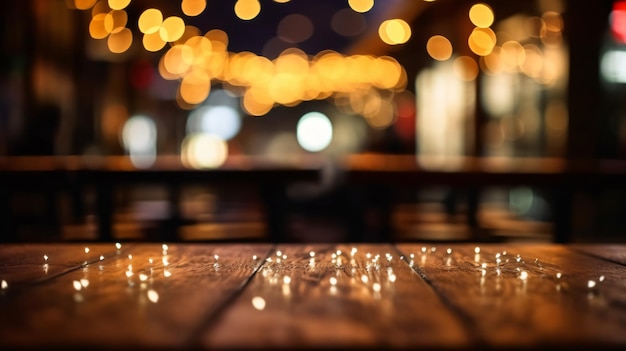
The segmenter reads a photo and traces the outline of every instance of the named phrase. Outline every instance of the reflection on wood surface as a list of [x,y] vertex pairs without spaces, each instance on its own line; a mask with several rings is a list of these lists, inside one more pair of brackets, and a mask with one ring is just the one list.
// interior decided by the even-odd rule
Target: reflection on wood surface
[[[623,258],[626,248],[622,245],[484,244],[424,244],[410,243],[388,244],[171,244],[125,244],[119,249],[112,244],[91,245],[87,254],[84,244],[5,245],[0,250],[0,279],[5,282],[0,291],[0,347],[165,348],[412,348],[427,349],[597,347],[621,348],[626,345],[624,332],[626,299]],[[49,259],[48,277],[42,272],[43,254]]]

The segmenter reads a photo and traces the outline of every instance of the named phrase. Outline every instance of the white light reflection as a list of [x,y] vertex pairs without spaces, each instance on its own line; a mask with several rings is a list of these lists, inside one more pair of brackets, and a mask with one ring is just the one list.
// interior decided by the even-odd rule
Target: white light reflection
[[73,288],[77,291],[80,291],[82,289],[82,285],[80,281],[75,280],[71,283],[73,284]]
[[147,296],[150,301],[154,303],[157,303],[159,299],[159,295],[155,290],[151,289],[147,291]]
[[6,280],[2,280],[0,283],[0,288],[3,289],[3,290],[8,288],[8,284]]
[[257,296],[252,298],[252,304],[254,308],[260,311],[264,310],[266,303],[264,299],[261,297]]

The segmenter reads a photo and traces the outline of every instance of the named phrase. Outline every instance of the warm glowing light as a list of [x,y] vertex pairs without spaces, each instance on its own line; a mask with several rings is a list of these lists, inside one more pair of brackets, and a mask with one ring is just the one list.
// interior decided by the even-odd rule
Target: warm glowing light
[[348,5],[349,3],[350,8],[357,12],[363,13],[369,11],[374,5],[374,0],[348,0]]
[[204,72],[197,69],[186,74],[181,81],[179,88],[179,94],[186,103],[194,105],[202,103],[208,96],[210,92],[210,77]]
[[8,284],[6,280],[2,280],[0,283],[0,288],[3,289],[3,290],[8,288]]
[[262,297],[256,296],[252,298],[252,304],[254,308],[260,311],[264,310],[266,305],[266,304],[265,300]]
[[457,58],[454,62],[454,66],[453,67],[455,75],[460,79],[466,81],[471,81],[475,80],[478,76],[479,71],[478,69],[478,65],[474,59],[468,56],[462,56]]
[[182,0],[181,4],[181,8],[184,14],[191,17],[196,16],[197,16],[203,12],[206,8],[206,0]]
[[184,164],[192,168],[200,169],[205,168],[216,168],[220,166],[226,161],[228,154],[228,147],[226,142],[217,136],[210,134],[199,133],[188,136],[183,141],[181,153],[181,158]]
[[171,16],[164,20],[159,30],[159,34],[162,40],[166,42],[173,42],[181,38],[184,32],[185,28],[185,24],[183,20],[179,17],[175,16]]
[[492,51],[496,44],[496,36],[494,32],[489,28],[480,28],[478,27],[473,30],[468,39],[468,44],[471,50],[476,54],[480,56],[484,56],[489,55]]
[[74,7],[80,10],[86,10],[94,6],[97,0],[74,0]]
[[476,26],[481,28],[485,28],[489,27],[493,24],[494,20],[494,15],[492,9],[486,4],[482,3],[478,3],[473,5],[470,9],[469,13],[469,17],[472,23]]
[[261,7],[259,0],[238,0],[235,4],[234,9],[236,16],[243,20],[249,20],[253,19],[260,13]]
[[150,302],[157,303],[159,299],[159,295],[155,290],[151,289],[147,291],[147,296]]
[[155,52],[160,50],[165,46],[166,42],[162,39],[159,31],[156,32],[148,34],[144,34],[142,41],[143,46],[146,50],[151,52]]
[[160,10],[153,8],[144,11],[140,16],[138,20],[138,26],[140,31],[145,34],[149,34],[153,33],[158,32],[162,24],[163,20],[163,16]]
[[428,54],[434,59],[439,61],[443,61],[448,60],[451,56],[453,51],[452,46],[450,42],[446,37],[439,35],[435,35],[428,39],[426,47]]
[[312,152],[317,152],[322,150],[330,144],[333,136],[333,130],[332,125],[327,116],[319,112],[309,112],[301,117],[297,124],[297,130],[296,130],[298,142],[303,149]]
[[92,38],[97,39],[103,39],[108,36],[110,32],[106,30],[105,26],[105,22],[106,14],[102,13],[103,14],[98,14],[92,17],[89,26],[89,33]]
[[613,8],[610,15],[610,26],[612,34],[616,41],[622,43],[626,43],[626,1],[613,1]]
[[111,9],[116,10],[121,10],[127,7],[131,1],[132,0],[108,0],[108,5]]
[[127,23],[128,17],[126,11],[120,10],[113,10],[106,14],[104,18],[104,29],[109,33],[116,33],[124,29]]
[[411,29],[407,22],[403,20],[399,19],[391,19],[382,22],[378,29],[379,36],[386,44],[393,45],[404,44],[410,39],[411,35]]
[[82,288],[82,283],[81,285],[80,281],[74,280],[72,283],[75,290],[80,291]]
[[124,28],[120,31],[115,33],[111,33],[107,41],[107,45],[109,49],[112,53],[122,53],[128,50],[132,43],[133,36],[131,30],[127,28]]

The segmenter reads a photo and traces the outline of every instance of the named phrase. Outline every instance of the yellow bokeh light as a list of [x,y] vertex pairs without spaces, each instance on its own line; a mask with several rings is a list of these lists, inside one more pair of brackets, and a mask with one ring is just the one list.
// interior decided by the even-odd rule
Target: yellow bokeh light
[[268,91],[266,87],[260,86],[254,86],[247,90],[244,94],[242,101],[242,106],[245,111],[250,115],[255,116],[262,116],[266,114],[273,108],[274,102],[270,96]]
[[173,42],[181,38],[184,33],[185,29],[185,24],[182,18],[175,16],[171,16],[164,20],[159,30],[159,33],[162,40],[166,42]]
[[203,12],[206,8],[206,0],[182,0],[181,4],[181,8],[184,14],[191,17],[196,16],[197,16]]
[[108,6],[108,2],[106,1],[101,0],[96,2],[92,9],[92,17],[96,16],[97,14],[101,14],[101,13],[105,14],[110,12],[111,8]]
[[190,104],[198,104],[203,102],[209,95],[211,86],[210,77],[201,71],[191,71],[184,76],[179,87],[180,94],[184,101]]
[[260,12],[261,6],[258,0],[238,0],[235,4],[234,9],[236,16],[243,20],[250,20],[255,18]]
[[96,2],[96,0],[74,0],[74,7],[80,10],[86,10],[94,6]]
[[127,28],[124,28],[116,33],[112,33],[109,37],[107,43],[109,50],[113,53],[122,53],[128,50],[132,44],[133,36],[131,30]]
[[453,70],[456,77],[464,81],[471,81],[475,80],[478,76],[479,71],[478,66],[475,60],[468,56],[461,56],[454,60],[453,66]]
[[172,45],[176,45],[185,44],[187,40],[193,37],[201,35],[201,33],[200,29],[194,26],[186,25],[184,29],[184,31],[181,37],[177,40],[172,43]]
[[392,45],[396,45],[406,43],[410,39],[411,35],[411,30],[409,25],[404,20],[398,19],[393,19],[389,20],[383,21],[379,27],[379,37],[387,44]]
[[163,21],[163,16],[160,10],[153,8],[144,11],[140,16],[138,20],[138,26],[140,31],[145,34],[151,34],[159,31]]
[[449,40],[445,37],[441,35],[433,35],[428,41],[426,47],[428,54],[434,59],[439,61],[443,61],[447,60],[451,57],[453,50],[452,45]]
[[503,66],[506,71],[513,72],[518,71],[520,64],[524,62],[525,58],[525,52],[523,47],[519,42],[510,40],[505,42],[501,45],[501,49],[500,56]]
[[109,33],[115,33],[120,31],[126,26],[128,17],[126,11],[120,10],[113,10],[105,15],[104,22],[104,26],[105,30]]
[[160,50],[165,46],[166,42],[162,40],[158,31],[148,34],[144,34],[142,41],[143,46],[146,50],[151,52],[155,52]]
[[482,28],[478,27],[473,30],[468,39],[468,44],[472,52],[480,56],[485,56],[491,53],[496,43],[496,36],[494,32],[489,28]]
[[210,40],[212,45],[213,51],[226,51],[229,41],[227,33],[222,30],[218,29],[214,29],[207,32],[204,36]]
[[89,33],[92,38],[97,39],[104,39],[111,33],[107,31],[104,24],[105,20],[106,14],[102,13],[92,17],[89,26]]
[[487,55],[480,58],[480,65],[483,71],[489,74],[498,74],[502,72],[504,68],[503,69],[503,64],[500,58],[500,54],[501,48],[496,46],[491,53]]
[[108,0],[108,6],[113,10],[121,10],[127,7],[131,1],[132,0]]
[[477,3],[470,8],[469,15],[470,20],[476,27],[485,28],[489,27],[493,24],[494,20],[494,14],[491,8],[487,4],[481,3]]
[[544,62],[543,54],[540,48],[535,45],[528,44],[524,46],[525,56],[524,61],[520,64],[521,71],[530,77],[534,78],[539,76],[543,70]]
[[181,149],[181,160],[186,167],[198,169],[216,168],[222,165],[226,160],[228,156],[228,145],[224,140],[213,134],[197,133],[186,137],[183,141]]
[[169,49],[163,57],[163,61],[165,68],[170,74],[177,75],[182,75],[187,72],[190,68],[193,61],[193,51],[189,46],[185,45],[175,45]]
[[369,11],[373,6],[374,4],[374,0],[348,0],[349,5],[354,11],[362,13]]

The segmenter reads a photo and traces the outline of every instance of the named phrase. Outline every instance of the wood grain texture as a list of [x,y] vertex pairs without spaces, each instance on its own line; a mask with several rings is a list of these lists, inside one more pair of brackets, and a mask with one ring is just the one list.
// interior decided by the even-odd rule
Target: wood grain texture
[[614,262],[618,263],[622,265],[626,265],[626,244],[599,244],[572,244],[570,247],[575,250],[582,252]]
[[[79,268],[86,263],[93,263],[99,261],[101,256],[108,258],[113,256],[118,251],[114,244],[86,243],[25,244],[4,244],[0,246],[0,279],[6,280],[10,287],[9,291],[20,289],[25,285],[39,283],[65,273]],[[124,243],[121,248],[122,252],[130,246]],[[87,247],[88,252],[84,252]],[[44,256],[48,257],[47,261]]]
[[[626,321],[626,298],[623,266],[581,254],[559,245],[523,244],[507,245],[481,244],[479,254],[472,245],[457,245],[426,247],[414,244],[398,244],[399,250],[409,257],[413,254],[413,266],[433,287],[473,328],[472,333],[480,338],[481,343],[497,348],[561,348],[565,347],[582,348],[619,348],[626,345],[626,336],[623,332]],[[596,281],[596,285],[593,289],[587,286],[590,280]],[[495,258],[499,253],[500,263]]]
[[[69,272],[53,280],[6,299],[0,299],[0,348],[26,347],[69,348],[181,348],[211,314],[241,288],[260,263],[251,259],[253,255],[264,256],[269,250],[270,245],[219,245],[191,244],[171,245],[165,256],[159,244],[139,244],[126,252],[89,265],[79,270]],[[217,265],[214,255],[219,255]]]
[[[351,245],[279,245],[255,276],[247,288],[202,337],[200,347],[215,348],[286,348],[291,349],[314,348],[462,348],[472,344],[471,337],[451,311],[447,309],[431,288],[402,261],[390,245],[356,245],[357,250],[353,257]],[[388,262],[386,254],[392,257]]]

